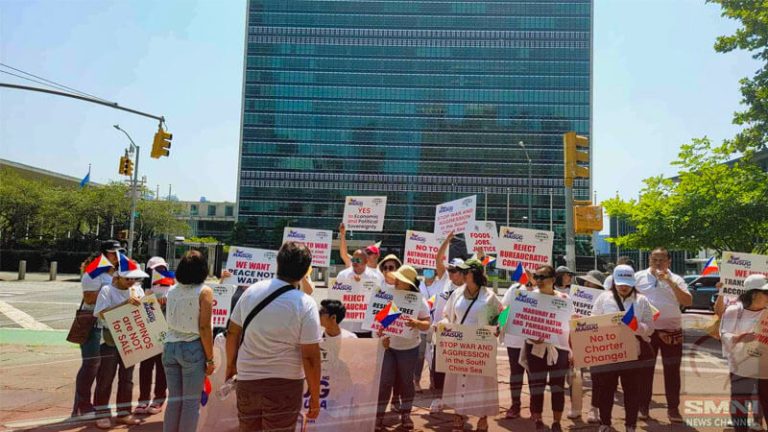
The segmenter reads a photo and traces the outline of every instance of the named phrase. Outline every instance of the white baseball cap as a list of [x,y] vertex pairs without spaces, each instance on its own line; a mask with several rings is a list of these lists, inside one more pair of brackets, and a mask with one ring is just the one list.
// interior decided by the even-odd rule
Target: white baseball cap
[[452,258],[448,264],[448,268],[452,268],[450,269],[456,268],[461,265],[464,264],[464,260],[463,260],[460,258]]
[[156,256],[149,259],[146,264],[146,267],[154,270],[155,268],[159,266],[163,266],[168,267],[167,263],[162,257]]
[[764,275],[760,274],[752,274],[745,279],[743,286],[746,291],[757,289],[758,290],[768,290],[768,281]]
[[632,267],[628,265],[619,265],[614,268],[613,275],[613,279],[614,285],[627,285],[633,287],[636,285],[635,273]]

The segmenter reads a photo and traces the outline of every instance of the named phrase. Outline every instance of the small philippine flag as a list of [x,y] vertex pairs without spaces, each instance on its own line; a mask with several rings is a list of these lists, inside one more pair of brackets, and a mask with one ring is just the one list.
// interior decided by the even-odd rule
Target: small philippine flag
[[95,278],[113,268],[112,263],[102,254],[91,262],[85,267],[85,271],[91,278]]
[[526,285],[529,282],[528,279],[527,273],[525,272],[523,268],[522,263],[519,262],[512,276],[512,280],[516,281],[522,285]]
[[121,253],[119,255],[119,272],[125,272],[135,270],[139,268],[136,262],[132,260],[125,255]]
[[490,264],[494,263],[496,260],[494,257],[490,256],[485,256],[483,260],[482,261],[483,266],[487,266]]
[[710,274],[719,273],[719,267],[717,262],[714,256],[707,261],[707,262],[702,271],[701,276],[705,276]]
[[158,285],[171,286],[175,284],[175,275],[173,272],[166,270],[154,270],[152,274],[152,285]]
[[397,320],[402,314],[393,301],[390,301],[382,310],[377,313],[375,317],[375,321],[379,322],[383,328],[386,328]]
[[633,303],[625,313],[622,319],[622,322],[635,332],[638,328],[638,321],[636,316],[634,312],[634,305]]
[[432,295],[427,301],[428,305],[430,311],[433,311],[436,300],[436,295]]

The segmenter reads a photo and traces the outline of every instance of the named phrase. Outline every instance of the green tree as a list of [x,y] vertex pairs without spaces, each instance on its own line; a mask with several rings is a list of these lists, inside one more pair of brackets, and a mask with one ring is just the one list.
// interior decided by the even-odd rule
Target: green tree
[[609,215],[624,219],[637,228],[635,232],[612,240],[621,247],[647,250],[662,245],[672,249],[694,251],[705,249],[715,250],[719,255],[723,250],[764,253],[768,248],[768,174],[747,160],[727,164],[730,153],[722,147],[714,148],[708,139],[704,138],[682,146],[678,159],[672,163],[680,168],[679,176],[676,180],[653,177],[645,180],[645,185],[638,200],[624,201],[618,198],[608,200],[603,203]]
[[733,123],[746,127],[732,140],[726,141],[726,145],[731,151],[736,150],[742,152],[764,148],[768,142],[768,0],[706,0],[709,2],[719,4],[722,9],[722,16],[739,21],[742,26],[732,35],[718,37],[714,47],[717,52],[726,53],[737,49],[752,52],[752,57],[763,63],[751,78],[747,77],[740,80],[742,97],[742,103],[746,106],[745,110],[735,113]]

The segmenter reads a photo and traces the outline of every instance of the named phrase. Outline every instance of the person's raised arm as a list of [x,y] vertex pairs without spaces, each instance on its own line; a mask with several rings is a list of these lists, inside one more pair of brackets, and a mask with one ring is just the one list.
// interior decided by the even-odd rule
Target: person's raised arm
[[340,242],[339,251],[341,259],[346,267],[350,267],[352,263],[351,264],[351,259],[348,253],[347,245],[346,240],[346,228],[344,224],[345,223],[341,223],[339,227],[339,236]]
[[213,343],[212,320],[213,292],[210,287],[205,286],[200,290],[199,303],[199,323],[198,323],[200,338],[206,358],[206,375],[210,375],[213,373],[215,366],[213,362]]
[[436,280],[441,280],[446,270],[445,266],[443,262],[445,255],[452,240],[454,236],[454,232],[450,232],[444,240],[440,246],[436,255]]
[[312,344],[302,344],[301,349],[303,368],[305,373],[308,390],[310,396],[309,403],[309,408],[306,417],[310,419],[314,419],[318,417],[320,409],[320,402],[319,400],[321,371],[320,352],[319,343]]

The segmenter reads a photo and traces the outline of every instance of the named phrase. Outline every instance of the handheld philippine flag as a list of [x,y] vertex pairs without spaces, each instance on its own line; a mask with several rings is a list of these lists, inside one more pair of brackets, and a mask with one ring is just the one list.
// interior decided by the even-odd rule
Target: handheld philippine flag
[[510,306],[507,306],[500,314],[498,317],[498,324],[499,328],[504,329],[507,323],[509,316],[510,310]]
[[166,270],[154,270],[152,274],[152,280],[151,285],[158,285],[171,286],[175,284],[175,276],[174,272]]
[[702,271],[701,276],[705,276],[711,274],[719,273],[719,267],[715,257],[711,257],[707,262]]
[[638,321],[635,315],[634,310],[634,305],[633,303],[625,313],[622,319],[622,322],[635,332],[638,328]]
[[490,264],[494,263],[496,260],[494,257],[490,256],[485,256],[482,261],[483,266],[487,267]]
[[386,328],[397,320],[402,314],[393,301],[390,301],[383,309],[376,314],[375,320],[381,324],[382,328]]
[[85,271],[90,277],[94,279],[100,275],[108,271],[113,268],[112,263],[102,254],[91,262],[85,267]]
[[427,301],[427,302],[430,312],[434,310],[434,306],[436,301],[436,295],[432,295]]
[[522,285],[526,285],[528,282],[528,278],[527,274],[523,268],[522,263],[518,263],[518,264],[512,276],[512,280],[516,281]]
[[202,392],[201,393],[201,404],[202,406],[206,406],[207,402],[208,402],[212,387],[211,383],[207,375],[204,379],[204,383]]
[[651,304],[650,307],[651,307],[652,315],[652,320],[655,321],[660,317],[660,311],[655,307]]

